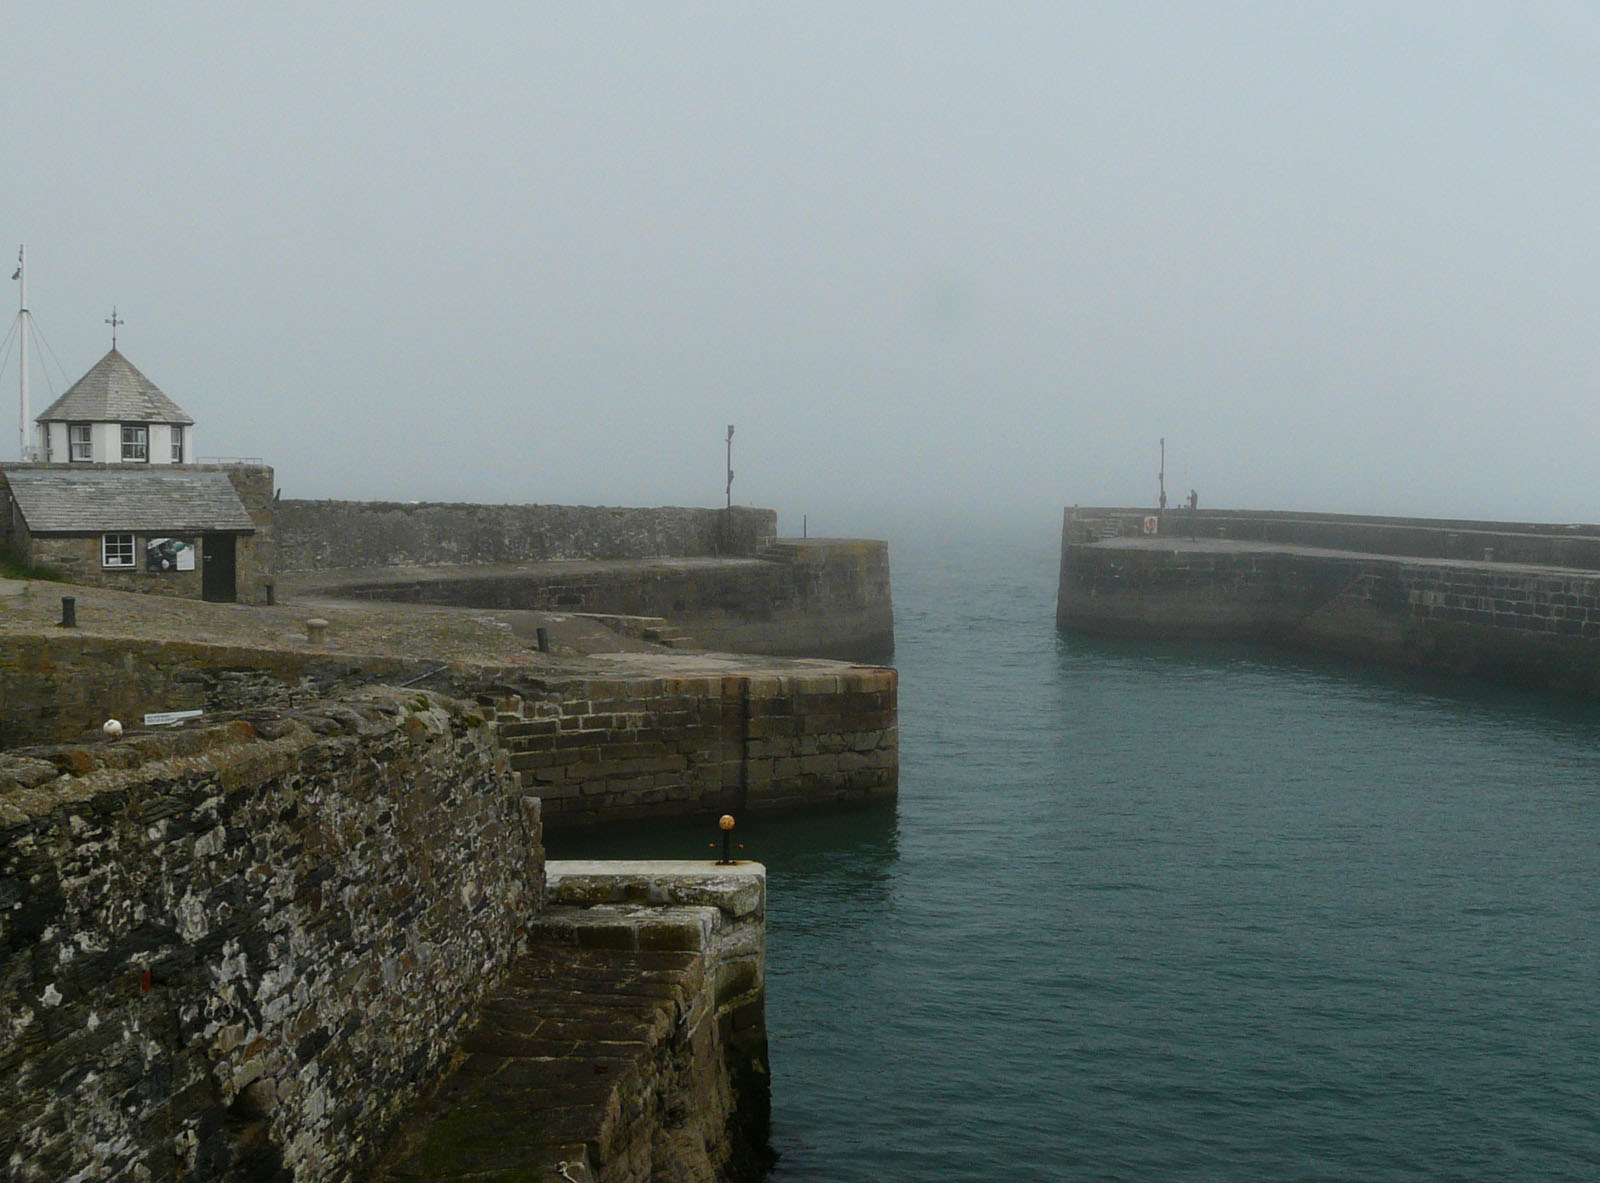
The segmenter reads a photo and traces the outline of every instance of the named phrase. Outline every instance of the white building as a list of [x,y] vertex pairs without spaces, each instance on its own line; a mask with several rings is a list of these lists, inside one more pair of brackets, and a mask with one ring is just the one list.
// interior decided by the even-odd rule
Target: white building
[[36,418],[39,461],[55,464],[78,463],[161,465],[193,463],[196,457],[193,436],[194,420],[139,371],[114,346],[94,367]]

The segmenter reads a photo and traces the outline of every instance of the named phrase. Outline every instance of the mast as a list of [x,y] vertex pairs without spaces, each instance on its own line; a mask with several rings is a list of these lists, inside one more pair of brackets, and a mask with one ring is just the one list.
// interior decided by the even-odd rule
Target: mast
[[19,459],[25,462],[32,458],[32,451],[30,446],[28,344],[31,326],[27,300],[25,261],[25,243],[19,247],[18,266],[13,278],[20,281],[18,325],[20,405],[19,426]]

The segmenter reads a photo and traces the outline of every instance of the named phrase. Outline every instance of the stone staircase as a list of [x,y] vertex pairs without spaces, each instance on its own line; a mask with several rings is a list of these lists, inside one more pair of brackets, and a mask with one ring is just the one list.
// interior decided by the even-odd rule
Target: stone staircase
[[551,890],[553,902],[530,929],[528,950],[483,1005],[479,1020],[458,1046],[454,1069],[412,1112],[369,1178],[372,1183],[711,1183],[722,1178],[757,1178],[771,1162],[765,1143],[768,1103],[760,960],[765,878],[752,863],[723,876],[709,864],[685,874],[681,864],[654,875],[650,864],[611,864],[644,869],[634,876],[605,873],[606,864],[551,864]]
[[682,631],[666,618],[608,613],[572,613],[571,615],[594,621],[621,635],[675,649],[698,649],[692,637]]

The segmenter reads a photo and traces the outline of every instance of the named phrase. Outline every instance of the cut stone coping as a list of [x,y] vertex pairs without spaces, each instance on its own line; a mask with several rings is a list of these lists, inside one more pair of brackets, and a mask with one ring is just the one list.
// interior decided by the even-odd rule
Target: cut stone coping
[[700,953],[711,947],[715,935],[729,919],[715,906],[667,906],[624,904],[597,904],[580,906],[564,905],[548,906],[531,927],[530,936],[542,943],[575,945],[580,948],[627,951]]
[[547,900],[550,905],[590,906],[624,904],[662,907],[685,906],[713,906],[732,919],[764,916],[766,870],[763,864],[747,860],[724,866],[708,860],[551,860],[546,863]]

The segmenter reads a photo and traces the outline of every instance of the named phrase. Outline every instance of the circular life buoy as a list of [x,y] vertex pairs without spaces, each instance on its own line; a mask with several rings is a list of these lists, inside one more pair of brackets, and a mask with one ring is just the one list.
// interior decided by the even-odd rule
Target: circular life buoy
[[1154,535],[1158,533],[1159,525],[1159,518],[1154,515],[1146,515],[1143,521],[1143,527],[1145,535]]

